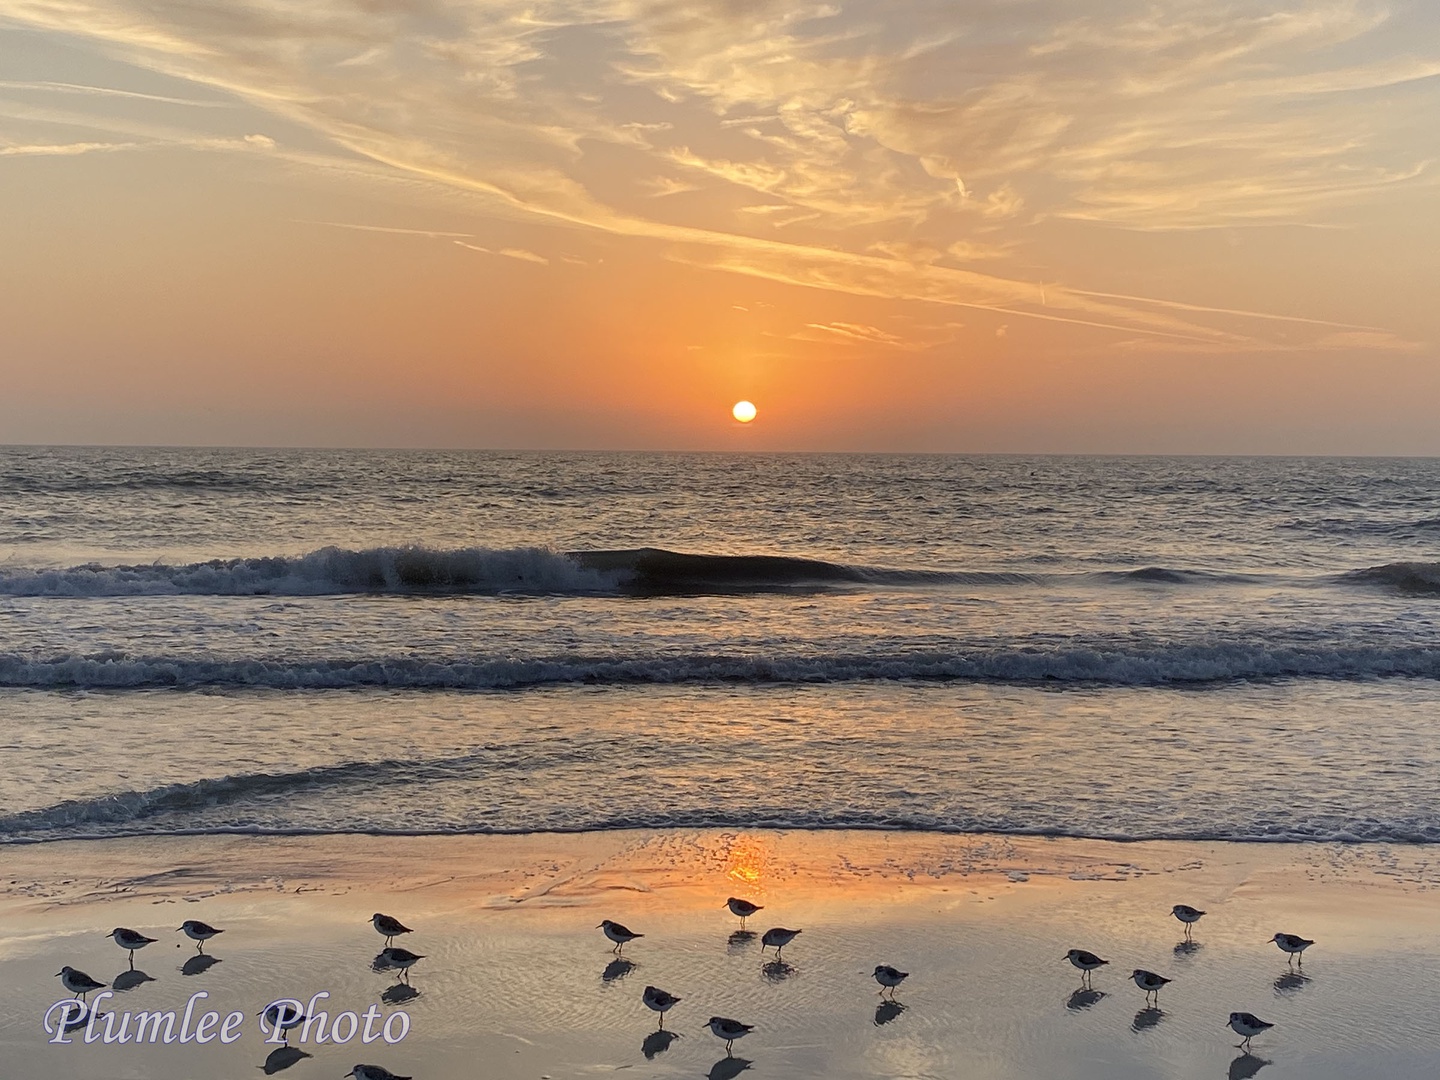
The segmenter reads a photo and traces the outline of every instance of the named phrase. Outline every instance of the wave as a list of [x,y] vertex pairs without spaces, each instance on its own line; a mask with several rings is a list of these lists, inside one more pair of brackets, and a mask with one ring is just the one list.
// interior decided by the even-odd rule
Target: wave
[[743,592],[872,585],[878,586],[1025,584],[1039,579],[1018,573],[975,573],[875,568],[787,556],[683,554],[656,548],[562,552],[546,547],[432,549],[421,545],[348,550],[332,546],[297,557],[265,556],[176,565],[162,564],[105,566],[92,564],[62,569],[0,568],[0,595],[43,597],[85,597],[175,595],[313,595],[381,593],[428,594],[683,594]]
[[112,690],[238,688],[289,690],[361,689],[459,691],[512,690],[557,685],[783,684],[870,681],[982,682],[1066,686],[1201,686],[1246,680],[1440,678],[1440,648],[1429,646],[1354,646],[1264,643],[1123,645],[1107,642],[1092,645],[976,648],[972,650],[873,654],[809,652],[760,656],[713,653],[655,656],[621,655],[430,659],[396,656],[365,659],[227,660],[174,657],[134,657],[111,653],[38,657],[0,653],[0,688]]
[[298,557],[272,556],[218,560],[180,565],[162,564],[108,566],[93,564],[62,569],[0,568],[0,595],[46,597],[209,595],[219,596],[280,595],[298,596],[367,593],[495,594],[516,591],[541,594],[614,592],[621,586],[620,578],[583,565],[567,555],[540,546],[505,549],[471,548],[440,550],[417,546],[349,550],[330,546]]
[[1353,571],[1341,576],[1340,580],[1348,583],[1378,586],[1404,593],[1426,595],[1440,594],[1440,562],[1395,562]]
[[605,815],[570,806],[548,806],[548,815],[531,823],[432,822],[422,827],[336,818],[318,823],[247,821],[260,806],[288,805],[312,792],[324,797],[346,787],[363,787],[367,792],[390,783],[408,784],[427,769],[426,763],[385,761],[339,765],[279,774],[240,774],[74,800],[0,817],[0,846],[63,840],[87,840],[142,836],[260,835],[269,836],[332,835],[415,836],[440,835],[524,835],[540,833],[580,833],[646,829],[775,829],[813,831],[855,830],[1066,837],[1127,842],[1157,840],[1231,842],[1440,843],[1440,823],[1431,818],[1408,820],[1349,818],[1342,822],[1326,814],[1280,822],[1270,818],[1229,822],[1169,820],[1162,826],[1094,828],[1078,821],[1061,824],[1014,818],[1002,811],[899,812],[855,806],[815,808],[742,804],[699,805]]
[[182,564],[103,565],[96,563],[62,569],[0,567],[0,595],[61,598],[190,595],[218,596],[384,594],[685,595],[875,587],[1016,587],[1067,582],[1114,584],[1151,583],[1190,585],[1254,580],[1243,576],[1161,567],[1079,574],[913,569],[853,565],[809,558],[760,554],[720,555],[681,553],[653,547],[563,552],[547,547],[433,549],[419,545],[348,550],[332,546],[299,556],[260,556]]
[[1163,585],[1191,587],[1257,584],[1360,584],[1417,593],[1440,593],[1440,563],[1400,562],[1332,575],[1304,578],[1153,565],[1121,570],[1034,573],[873,567],[791,556],[759,554],[723,555],[681,553],[653,547],[565,552],[546,547],[436,549],[417,545],[352,549],[329,547],[298,556],[260,556],[180,564],[103,565],[95,563],[62,569],[0,567],[0,595],[47,598],[158,596],[306,596],[368,594],[479,595],[698,595],[885,587],[992,588]]

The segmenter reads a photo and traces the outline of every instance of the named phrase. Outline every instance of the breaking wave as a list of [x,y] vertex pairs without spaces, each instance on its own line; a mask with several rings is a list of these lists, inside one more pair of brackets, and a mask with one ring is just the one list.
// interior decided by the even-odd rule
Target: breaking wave
[[282,661],[129,656],[121,654],[30,656],[0,653],[0,687],[102,690],[240,688],[299,690],[372,689],[445,690],[507,690],[566,684],[613,685],[834,683],[860,681],[933,681],[1098,686],[1209,685],[1243,680],[1301,678],[1356,680],[1388,678],[1440,678],[1440,647],[1242,643],[1227,644],[1161,644],[1127,647],[1108,641],[1096,644],[1047,647],[1001,646],[960,651],[901,652],[876,654],[794,652],[760,656],[717,653],[652,656],[617,655],[428,659],[400,656]]

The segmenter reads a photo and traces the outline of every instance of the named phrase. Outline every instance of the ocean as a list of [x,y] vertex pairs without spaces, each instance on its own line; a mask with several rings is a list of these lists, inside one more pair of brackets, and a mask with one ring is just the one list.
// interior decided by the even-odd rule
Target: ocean
[[934,830],[1135,839],[1440,841],[1440,460],[1420,459],[1134,458],[24,448],[0,448],[0,843],[157,834],[431,833],[576,831],[647,827]]

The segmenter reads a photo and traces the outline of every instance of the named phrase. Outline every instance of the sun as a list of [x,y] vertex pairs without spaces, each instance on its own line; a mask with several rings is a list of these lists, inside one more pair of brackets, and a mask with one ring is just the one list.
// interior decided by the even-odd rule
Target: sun
[[746,400],[743,400],[736,403],[732,409],[732,414],[735,419],[741,423],[749,423],[755,419],[757,415],[757,410],[754,404]]

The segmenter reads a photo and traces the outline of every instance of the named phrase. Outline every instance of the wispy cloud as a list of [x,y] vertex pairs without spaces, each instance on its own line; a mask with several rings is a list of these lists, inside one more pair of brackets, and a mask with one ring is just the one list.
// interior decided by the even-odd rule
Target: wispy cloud
[[[273,148],[277,160],[374,179],[402,177],[463,196],[471,212],[658,243],[676,261],[823,291],[955,307],[1223,349],[1251,348],[1281,325],[1319,349],[1344,348],[1318,318],[1166,300],[1088,287],[1082,262],[1040,288],[1014,258],[1047,261],[1036,249],[1041,225],[1070,222],[1152,232],[1278,223],[1326,224],[1397,189],[1434,182],[1435,131],[1413,125],[1416,103],[1437,105],[1440,38],[1403,33],[1403,20],[1425,17],[1356,0],[1243,1],[1220,8],[1194,0],[1119,0],[1081,15],[1057,0],[1022,6],[988,0],[958,9],[911,0],[861,0],[845,5],[772,0],[499,0],[322,0],[302,6],[271,0],[221,7],[166,0],[0,0],[0,13],[20,23],[92,38],[134,62],[262,108],[329,141],[333,155]],[[524,247],[491,249],[420,229],[490,254],[543,264],[547,259]],[[808,328],[834,338],[851,323]],[[1408,106],[1377,109],[1376,94]]]
[[49,81],[22,81],[0,80],[0,90],[23,91],[39,91],[70,94],[78,94],[117,98],[198,108],[236,108],[238,103],[230,101],[181,98],[109,87]]

